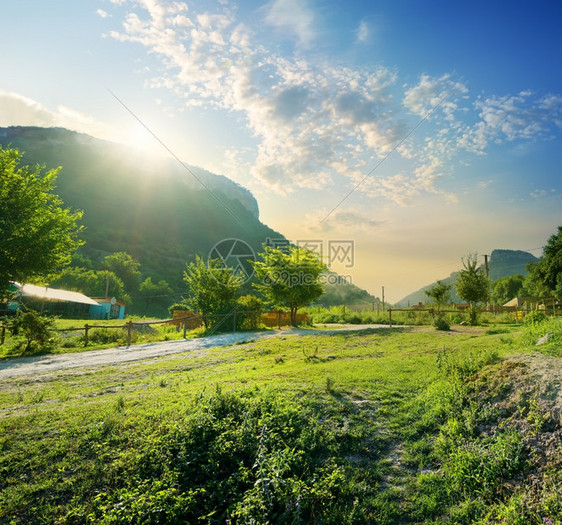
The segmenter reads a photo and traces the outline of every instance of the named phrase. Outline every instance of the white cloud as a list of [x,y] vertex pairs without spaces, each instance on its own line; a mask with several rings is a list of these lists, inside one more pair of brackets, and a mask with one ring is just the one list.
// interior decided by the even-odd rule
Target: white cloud
[[356,37],[357,41],[361,43],[365,43],[369,41],[371,33],[371,30],[369,25],[365,20],[361,20],[361,21],[356,31]]
[[477,153],[484,153],[491,143],[496,144],[521,140],[548,139],[557,129],[562,127],[562,97],[551,95],[538,98],[530,91],[525,91],[513,96],[492,96],[478,99],[474,105],[479,112],[479,121],[471,127],[465,127],[459,138],[459,147]]
[[349,233],[356,233],[360,231],[368,233],[379,230],[385,221],[376,220],[369,217],[363,213],[355,211],[342,209],[338,209],[329,214],[328,210],[321,210],[317,212],[306,215],[305,222],[310,232],[335,232],[344,234]]
[[275,0],[268,6],[268,10],[265,21],[269,24],[284,34],[288,32],[297,38],[300,45],[308,46],[315,38],[314,22],[315,16],[313,11],[308,5],[307,0]]
[[102,9],[97,9],[96,12],[96,14],[102,18],[107,18],[110,16],[109,13],[108,13]]
[[545,197],[549,194],[548,193],[546,190],[534,190],[534,191],[530,193],[530,196],[537,199]]
[[58,125],[56,115],[42,106],[38,102],[18,94],[12,93],[0,92],[0,126],[39,126],[46,127]]
[[458,107],[454,100],[457,96],[466,94],[468,90],[464,84],[458,81],[452,80],[450,75],[446,74],[438,78],[431,77],[423,73],[418,84],[406,90],[403,103],[406,108],[419,116],[424,117],[431,111],[439,105],[439,109],[444,113],[449,120],[453,119],[453,114]]
[[480,189],[486,189],[490,187],[493,183],[493,180],[489,179],[490,180],[483,181],[479,181],[477,184],[477,188]]

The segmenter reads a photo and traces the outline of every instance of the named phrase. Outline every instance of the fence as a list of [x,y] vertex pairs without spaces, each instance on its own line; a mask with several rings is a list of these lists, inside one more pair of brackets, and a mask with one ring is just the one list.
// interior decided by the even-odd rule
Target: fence
[[[218,319],[217,327],[225,327],[229,325],[229,321],[231,321],[231,331],[236,333],[237,327],[237,320],[242,313],[237,311],[226,314],[207,315],[205,316],[188,311],[182,311],[174,310],[172,319],[168,319],[156,321],[129,321],[121,325],[114,325],[86,324],[81,327],[74,327],[55,330],[58,332],[69,332],[84,331],[84,346],[87,346],[89,342],[89,332],[93,329],[127,329],[127,346],[131,345],[133,326],[147,326],[163,324],[175,325],[178,330],[183,328],[183,337],[185,338],[188,330],[192,330],[201,327],[209,320]],[[260,317],[261,323],[268,327],[279,327],[290,325],[290,314],[282,311],[277,311],[264,314]],[[0,345],[3,345],[5,341],[6,326],[2,324],[0,327]],[[297,323],[309,322],[309,318],[307,314],[297,314]]]
[[[552,308],[543,308],[537,307],[536,309],[524,308],[520,309],[512,307],[494,306],[485,307],[480,311],[491,313],[495,315],[506,313],[513,314],[515,324],[520,321],[524,321],[526,315],[536,311],[542,312],[553,317],[562,316],[562,305],[556,305],[554,303]],[[390,308],[387,310],[389,318],[389,326],[392,326],[392,312],[406,312],[417,313],[421,321],[422,312],[427,312],[433,317],[438,311],[434,308],[423,308],[416,305],[415,307],[403,309],[404,308]],[[440,310],[439,313],[445,313],[462,314],[468,312],[468,307],[462,306],[464,307],[453,310]]]

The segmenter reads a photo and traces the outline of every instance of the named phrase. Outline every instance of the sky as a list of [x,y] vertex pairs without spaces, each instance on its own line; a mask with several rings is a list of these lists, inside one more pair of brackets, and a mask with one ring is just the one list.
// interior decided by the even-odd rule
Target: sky
[[327,256],[331,242],[353,241],[353,260],[326,261],[359,286],[380,297],[384,285],[386,299],[392,302],[462,267],[461,258],[470,253],[488,254],[494,249],[522,249],[539,256],[547,239],[562,222],[562,71],[562,4],[550,1],[459,1],[215,0],[193,1],[134,0],[21,0],[3,3],[0,21],[0,125],[61,126],[163,155],[167,153],[139,120],[175,154],[188,163],[228,177],[248,188],[259,202],[261,220],[294,242],[315,240]]

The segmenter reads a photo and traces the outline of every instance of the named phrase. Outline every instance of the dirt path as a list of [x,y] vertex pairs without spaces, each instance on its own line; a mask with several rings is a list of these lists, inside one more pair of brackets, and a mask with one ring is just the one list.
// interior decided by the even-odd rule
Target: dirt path
[[73,368],[115,365],[122,363],[160,357],[168,355],[231,345],[247,341],[253,341],[283,336],[300,336],[363,330],[375,328],[387,328],[387,325],[340,325],[327,329],[291,329],[257,332],[242,332],[213,335],[196,339],[181,340],[89,351],[78,353],[56,354],[0,360],[0,380],[17,376],[38,374]]

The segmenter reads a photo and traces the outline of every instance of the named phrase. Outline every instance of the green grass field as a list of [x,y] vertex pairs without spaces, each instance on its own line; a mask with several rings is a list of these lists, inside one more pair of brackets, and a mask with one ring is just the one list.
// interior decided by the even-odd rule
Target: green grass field
[[562,520],[560,423],[550,414],[524,364],[507,358],[514,353],[531,353],[533,337],[549,328],[556,334],[542,350],[555,355],[560,354],[560,321],[547,328],[459,328],[447,333],[425,327],[278,338],[139,363],[4,380],[0,385],[0,523],[162,523],[257,524],[472,523],[555,524]]

